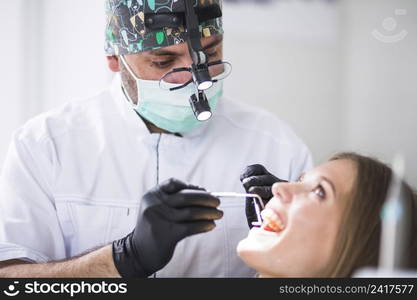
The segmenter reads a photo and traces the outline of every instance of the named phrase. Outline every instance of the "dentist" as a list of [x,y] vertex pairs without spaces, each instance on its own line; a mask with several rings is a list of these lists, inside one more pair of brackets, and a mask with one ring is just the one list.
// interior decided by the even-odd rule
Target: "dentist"
[[116,75],[110,88],[91,98],[72,102],[32,119],[14,133],[0,179],[0,277],[248,277],[256,273],[241,261],[235,251],[237,243],[247,235],[244,199],[225,199],[221,201],[200,187],[213,191],[244,192],[238,176],[246,166],[259,162],[278,177],[287,180],[295,180],[302,172],[311,167],[311,157],[308,149],[289,127],[273,115],[258,108],[222,97],[224,80],[230,72],[230,64],[223,61],[223,36],[220,0],[200,1],[164,1],[164,5],[153,1],[121,0],[106,0],[106,53],[109,67]]

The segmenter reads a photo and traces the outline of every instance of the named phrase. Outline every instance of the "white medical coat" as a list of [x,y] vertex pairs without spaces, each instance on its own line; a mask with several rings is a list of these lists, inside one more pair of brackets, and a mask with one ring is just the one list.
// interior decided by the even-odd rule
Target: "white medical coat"
[[[135,225],[141,196],[158,183],[172,177],[203,187],[210,191],[244,192],[238,177],[247,165],[260,163],[281,179],[294,180],[306,169],[311,168],[311,158],[308,149],[284,123],[271,114],[257,108],[222,98],[212,119],[197,129],[181,137],[169,134],[151,134],[126,100],[120,87],[120,80],[117,76],[110,89],[90,99],[71,102],[60,108],[41,115],[29,121],[15,132],[2,172],[0,182],[0,260],[19,259],[35,262],[45,262],[66,259],[107,244],[130,233]],[[240,277],[253,276],[255,272],[244,264],[236,254],[237,243],[247,235],[248,229],[245,214],[245,198],[230,199],[224,198],[220,207],[225,213],[213,231],[186,238],[177,245],[173,258],[167,266],[157,273],[157,277]]]

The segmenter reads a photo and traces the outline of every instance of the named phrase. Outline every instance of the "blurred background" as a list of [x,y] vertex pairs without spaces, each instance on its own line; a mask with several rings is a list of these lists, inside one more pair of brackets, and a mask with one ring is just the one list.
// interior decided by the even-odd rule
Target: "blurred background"
[[[390,164],[395,153],[403,153],[407,163],[407,180],[417,188],[417,30],[417,0],[224,0],[225,59],[233,64],[235,70],[226,82],[225,93],[228,97],[263,107],[287,122],[311,149],[316,163],[320,163],[334,153],[341,150],[352,150],[377,157]],[[103,0],[1,0],[0,20],[2,69],[0,76],[1,100],[0,121],[0,169],[4,160],[12,132],[33,116],[72,100],[92,95],[106,87],[113,76],[107,69],[103,48],[104,26]]]

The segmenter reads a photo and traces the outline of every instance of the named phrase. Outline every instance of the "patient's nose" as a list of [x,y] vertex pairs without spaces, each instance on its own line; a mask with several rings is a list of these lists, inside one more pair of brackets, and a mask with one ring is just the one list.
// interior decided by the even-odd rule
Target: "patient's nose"
[[299,194],[305,192],[305,189],[302,183],[298,182],[294,182],[290,183],[286,182],[276,182],[272,187],[272,192],[274,196],[275,197],[279,199],[282,203],[288,204],[292,202],[294,197]]

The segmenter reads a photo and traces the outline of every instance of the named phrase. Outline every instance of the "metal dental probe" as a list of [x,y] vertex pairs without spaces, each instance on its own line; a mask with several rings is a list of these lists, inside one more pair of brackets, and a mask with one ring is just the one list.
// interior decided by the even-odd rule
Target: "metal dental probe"
[[259,195],[255,194],[238,193],[232,192],[211,192],[210,194],[216,197],[221,198],[240,198],[244,197],[245,198],[253,198],[253,201],[258,222],[252,222],[252,225],[256,227],[261,227],[263,222],[261,214],[261,211],[260,206],[263,210],[265,207],[261,197]]

